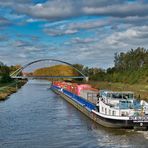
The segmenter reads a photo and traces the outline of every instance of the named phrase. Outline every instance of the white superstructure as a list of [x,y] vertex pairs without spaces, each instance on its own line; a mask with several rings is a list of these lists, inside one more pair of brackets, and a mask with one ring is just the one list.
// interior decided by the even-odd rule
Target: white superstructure
[[[105,115],[116,116],[129,116],[127,117],[134,116],[141,116],[146,113],[144,112],[148,112],[147,108],[146,107],[142,105],[141,106],[141,101],[137,100],[134,98],[134,94],[131,92],[119,92],[107,91],[102,90],[99,94],[98,108],[99,113],[101,113]],[[145,110],[144,108],[145,107]]]

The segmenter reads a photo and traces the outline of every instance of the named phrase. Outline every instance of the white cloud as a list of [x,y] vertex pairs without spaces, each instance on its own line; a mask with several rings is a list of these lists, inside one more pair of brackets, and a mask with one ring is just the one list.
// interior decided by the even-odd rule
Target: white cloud
[[36,4],[30,2],[32,1],[24,1],[18,0],[17,6],[16,4],[15,6],[16,1],[7,0],[6,2],[0,2],[1,5],[4,6],[10,7],[12,8],[19,13],[26,14],[33,17],[38,18],[52,20],[56,20],[77,16],[92,15],[96,15],[113,16],[118,17],[137,16],[148,16],[148,5],[147,3],[137,2],[129,3],[128,0],[113,0],[111,1],[105,0],[58,0],[48,1],[44,3],[40,3]]
[[0,26],[5,26],[11,24],[11,22],[7,19],[3,17],[0,17]]
[[59,23],[59,25],[57,22],[56,27],[53,28],[53,26],[46,27],[44,26],[48,26],[47,25],[43,26],[45,27],[44,29],[44,33],[45,32],[49,35],[54,36],[58,36],[68,34],[72,34],[76,33],[81,30],[85,30],[97,28],[102,27],[109,25],[109,22],[106,20],[93,20],[89,21],[79,22],[74,22],[68,23],[64,25]]
[[75,37],[77,38],[73,38],[70,42],[69,44],[74,43],[78,44],[78,43],[82,44],[87,43],[92,43],[98,40],[95,38],[83,38],[83,39],[79,37]]
[[21,53],[17,55],[19,56],[17,57],[23,58],[27,58],[26,54]]
[[36,19],[30,18],[25,21],[31,23],[34,22],[38,22],[40,20]]
[[45,27],[44,32],[51,36],[58,36],[72,34],[77,33],[77,30],[75,29],[58,29],[60,28],[54,29],[50,29],[46,28]]
[[[128,44],[133,43],[131,44],[135,44],[137,45],[140,41],[141,40],[145,41],[146,42],[147,42],[148,36],[148,26],[144,26],[140,27],[132,27],[124,31],[120,32],[113,33],[113,34],[106,38],[105,42],[106,42],[111,45],[117,45],[117,44],[122,42],[123,43]],[[135,40],[135,43],[132,42]],[[138,43],[137,41],[138,39]]]
[[[99,66],[106,68],[113,65],[114,52],[123,52],[132,48],[136,48],[139,46],[148,48],[148,3],[145,3],[138,1],[130,3],[126,0],[63,0],[52,0],[38,4],[32,3],[32,0],[6,0],[0,2],[0,6],[2,9],[7,7],[11,10],[9,15],[6,13],[7,19],[0,17],[0,27],[10,23],[10,20],[17,20],[17,22],[36,22],[46,20],[46,21],[38,23],[34,23],[36,30],[32,27],[30,32],[26,30],[30,29],[30,25],[19,26],[18,29],[16,24],[14,25],[16,28],[12,26],[11,30],[1,30],[2,38],[0,35],[0,40],[2,40],[0,51],[1,51],[0,58],[5,61],[10,63],[20,63],[24,64],[35,59],[46,58],[55,58],[64,60],[73,63],[81,63],[90,66]],[[8,38],[6,38],[9,42],[4,43],[3,37],[5,33],[9,34]],[[45,33],[53,37],[48,37],[39,29],[43,29]],[[28,35],[30,34],[39,36],[34,38]],[[17,33],[22,34],[17,37]]]
[[83,9],[84,13],[88,14],[92,15],[90,14],[96,15],[94,14],[98,15],[102,15],[111,16],[120,17],[135,16],[148,16],[148,5],[146,4],[142,4],[137,3],[133,4],[127,4],[119,5],[121,4],[115,5],[113,5],[101,7],[84,7]]

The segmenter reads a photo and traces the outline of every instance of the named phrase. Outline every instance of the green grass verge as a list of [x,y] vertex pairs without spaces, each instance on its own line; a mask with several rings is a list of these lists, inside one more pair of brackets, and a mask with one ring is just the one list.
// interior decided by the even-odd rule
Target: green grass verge
[[143,99],[148,101],[148,84],[129,84],[119,83],[103,82],[99,82],[89,81],[89,85],[90,84],[94,87],[98,89],[104,89],[116,91],[132,91],[134,92],[136,97],[142,99]]
[[18,80],[20,81],[10,83],[0,84],[0,101],[7,99],[7,97],[13,93],[15,93],[20,87],[26,83],[26,81],[22,80]]

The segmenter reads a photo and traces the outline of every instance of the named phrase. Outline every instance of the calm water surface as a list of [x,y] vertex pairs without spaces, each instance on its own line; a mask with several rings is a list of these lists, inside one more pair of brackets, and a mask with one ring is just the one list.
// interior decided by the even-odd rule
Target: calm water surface
[[35,81],[30,81],[24,86],[16,93],[10,96],[9,99],[3,102],[0,102],[0,148],[96,148],[102,147],[106,148],[115,147],[135,147],[139,148],[144,147],[148,147],[148,132],[135,132],[131,130],[113,130],[99,126],[93,122],[76,109],[61,98],[48,89],[49,88],[49,84],[42,81],[33,80]]

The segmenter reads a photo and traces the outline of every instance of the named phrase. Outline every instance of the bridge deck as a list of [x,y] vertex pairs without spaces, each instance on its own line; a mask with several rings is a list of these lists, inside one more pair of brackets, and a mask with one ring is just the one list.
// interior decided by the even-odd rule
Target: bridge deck
[[85,77],[83,76],[12,76],[12,78],[17,79],[40,79],[53,78],[68,78],[77,79],[81,79]]

